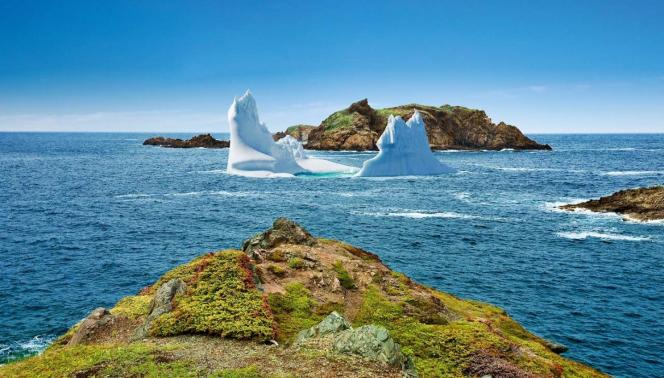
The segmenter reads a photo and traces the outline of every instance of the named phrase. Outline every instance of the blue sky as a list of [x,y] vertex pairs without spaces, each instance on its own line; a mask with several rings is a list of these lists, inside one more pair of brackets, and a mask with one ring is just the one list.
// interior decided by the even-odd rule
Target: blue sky
[[298,123],[318,124],[326,115],[366,96],[375,108],[415,102],[433,105],[455,104],[484,109],[494,121],[506,121],[529,133],[552,132],[664,132],[664,13],[663,1],[318,1],[119,1],[0,1],[0,130],[83,131],[227,131],[226,110],[234,97],[250,87],[257,100],[262,119],[273,131]]

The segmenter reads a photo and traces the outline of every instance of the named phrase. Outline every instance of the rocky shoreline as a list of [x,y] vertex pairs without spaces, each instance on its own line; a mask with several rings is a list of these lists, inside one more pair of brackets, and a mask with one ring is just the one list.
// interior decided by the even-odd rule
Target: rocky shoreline
[[282,376],[313,377],[327,376],[400,377],[486,376],[499,377],[560,377],[564,376],[605,377],[603,373],[559,355],[565,348],[530,333],[497,307],[476,301],[464,300],[419,284],[385,266],[377,255],[339,241],[315,237],[293,221],[280,218],[267,230],[245,241],[240,250],[225,250],[205,254],[164,274],[161,278],[135,295],[123,298],[110,310],[99,308],[57,340],[42,354],[0,367],[1,377],[92,376],[194,376],[251,377]]
[[162,136],[146,139],[143,143],[143,145],[149,145],[170,148],[229,148],[231,142],[223,140],[217,140],[209,134],[201,134],[188,140],[160,137]]
[[653,187],[622,190],[607,196],[592,200],[576,204],[560,205],[561,209],[573,211],[579,209],[583,209],[598,212],[609,212],[623,215],[627,220],[649,221],[664,220],[664,186],[657,186]]
[[304,125],[295,126],[274,135],[276,139],[289,135],[303,142],[308,150],[354,150],[358,151],[377,150],[376,141],[385,128],[389,115],[400,116],[405,120],[410,119],[416,109],[424,118],[431,148],[435,150],[500,150],[504,149],[525,150],[552,150],[549,145],[538,143],[525,136],[517,127],[502,122],[494,124],[484,111],[457,106],[445,105],[439,107],[416,104],[411,104],[381,109],[373,109],[365,99],[352,104],[346,109],[334,113],[328,117],[317,127]]

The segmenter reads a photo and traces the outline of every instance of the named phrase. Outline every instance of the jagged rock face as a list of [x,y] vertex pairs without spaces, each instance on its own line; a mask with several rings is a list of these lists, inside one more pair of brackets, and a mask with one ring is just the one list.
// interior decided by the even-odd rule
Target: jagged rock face
[[664,220],[664,186],[655,186],[657,187],[631,189],[619,191],[611,195],[577,204],[564,205],[560,207],[566,210],[585,209],[597,212],[612,212],[624,215],[629,218],[643,221]]
[[255,250],[260,249],[269,249],[285,243],[294,244],[312,245],[316,243],[315,239],[309,232],[293,221],[285,218],[277,218],[274,222],[272,227],[264,232],[256,235],[249,239],[244,241],[242,246],[242,250],[253,257]]
[[309,132],[306,148],[317,150],[377,150],[376,142],[386,126],[388,115],[400,116],[408,121],[416,109],[423,115],[431,148],[436,150],[453,149],[477,149],[498,150],[507,148],[518,149],[552,149],[547,145],[541,145],[523,135],[516,127],[504,123],[494,124],[484,111],[455,106],[445,105],[440,107],[412,104],[376,110],[369,106],[368,101],[365,99],[352,104],[349,108],[332,114],[317,127]]
[[209,134],[202,134],[187,140],[159,137],[150,138],[144,141],[142,145],[150,145],[171,148],[227,148],[231,145],[229,141],[221,140],[216,139]]

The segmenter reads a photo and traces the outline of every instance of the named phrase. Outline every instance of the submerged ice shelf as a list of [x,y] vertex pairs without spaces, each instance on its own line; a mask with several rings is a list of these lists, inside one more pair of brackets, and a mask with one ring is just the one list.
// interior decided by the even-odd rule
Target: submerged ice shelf
[[377,145],[380,151],[377,156],[365,162],[362,168],[356,175],[364,177],[399,176],[426,175],[436,175],[454,172],[452,168],[445,165],[435,158],[430,148],[424,122],[419,112],[415,112],[408,122],[404,122],[402,118],[390,115],[385,130],[378,140]]
[[227,168],[227,172],[231,174],[255,177],[287,177],[299,174],[355,173],[357,169],[352,167],[321,159],[307,157],[300,142],[291,137],[284,138],[278,142],[274,142],[270,133],[264,123],[260,122],[255,100],[248,90],[243,96],[234,100],[228,111],[228,118],[230,130],[230,148]]

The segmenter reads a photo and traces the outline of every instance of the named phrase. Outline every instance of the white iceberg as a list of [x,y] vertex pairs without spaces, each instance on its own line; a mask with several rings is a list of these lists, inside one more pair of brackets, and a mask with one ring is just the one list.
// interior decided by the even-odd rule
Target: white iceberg
[[375,157],[364,162],[362,169],[358,172],[356,176],[369,177],[399,176],[436,175],[454,172],[454,169],[440,162],[433,154],[430,148],[424,122],[419,112],[416,110],[413,116],[405,123],[401,117],[390,115],[385,130],[377,141],[377,145],[380,151]]
[[274,142],[271,134],[265,125],[259,121],[258,113],[255,100],[248,90],[243,96],[234,100],[228,111],[228,117],[230,132],[230,147],[227,168],[227,172],[231,174],[255,177],[288,177],[297,174],[356,173],[356,168],[320,159],[307,157],[300,142],[289,136],[282,138],[279,142]]

